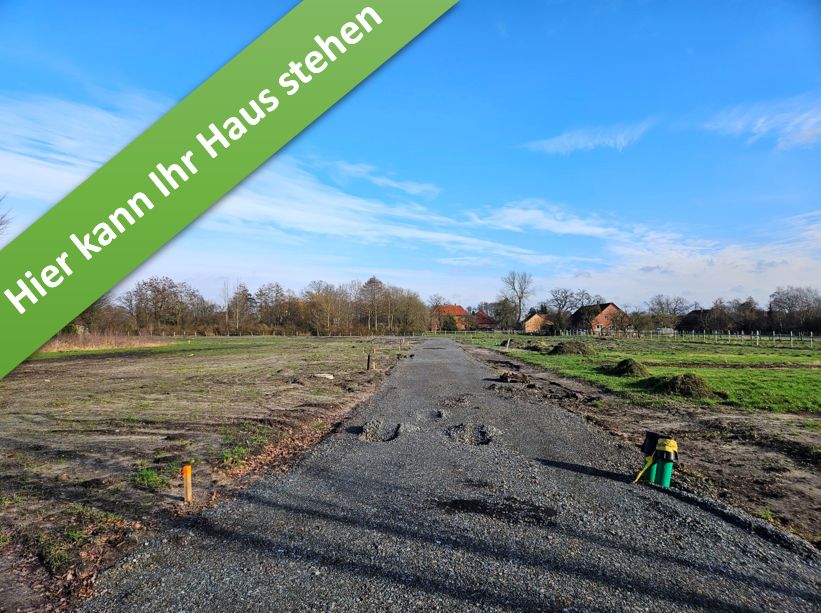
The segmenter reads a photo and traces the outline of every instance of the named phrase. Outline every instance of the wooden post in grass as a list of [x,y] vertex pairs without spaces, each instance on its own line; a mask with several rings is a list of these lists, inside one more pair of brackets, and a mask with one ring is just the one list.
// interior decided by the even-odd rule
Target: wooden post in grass
[[192,469],[191,465],[186,465],[182,467],[182,472],[184,484],[184,502],[188,504],[192,503],[193,499],[192,482]]
[[367,370],[369,371],[374,369],[375,367],[375,360],[374,355],[375,351],[374,348],[371,348],[367,356]]

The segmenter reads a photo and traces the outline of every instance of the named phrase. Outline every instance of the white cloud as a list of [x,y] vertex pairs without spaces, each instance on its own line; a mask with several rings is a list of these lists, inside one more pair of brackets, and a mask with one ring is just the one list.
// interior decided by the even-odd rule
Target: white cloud
[[[637,231],[632,240],[610,242],[607,248],[612,257],[608,266],[587,271],[586,286],[612,300],[628,303],[638,303],[657,293],[681,295],[704,304],[710,304],[715,297],[741,298],[751,295],[763,303],[776,287],[787,285],[816,285],[821,277],[820,242],[816,239],[821,233],[821,213],[789,218],[779,225],[771,226],[769,231],[774,240],[765,244],[746,243],[735,241],[688,240],[674,234]],[[568,274],[552,279],[554,284],[575,286],[576,280]]]
[[379,200],[359,197],[323,183],[295,160],[287,156],[281,156],[257,173],[207,215],[202,227],[209,228],[214,222],[240,231],[246,227],[255,232],[268,228],[346,239],[378,245],[394,244],[400,247],[435,247],[441,254],[465,253],[497,256],[528,264],[556,262],[565,258],[493,240],[476,237],[466,231],[464,224],[432,213],[417,205],[391,205]]
[[107,108],[61,100],[49,97],[16,97],[0,96],[0,192],[8,194],[10,200],[31,198],[55,203],[69,192],[158,118],[170,105],[167,101],[143,95],[128,94],[112,98]]
[[474,213],[469,215],[473,224],[522,233],[525,232],[542,231],[560,235],[571,235],[604,238],[616,238],[624,236],[624,232],[617,227],[609,226],[597,218],[582,218],[567,212],[565,208],[539,199],[528,199],[516,202],[512,202],[486,212],[481,215]]
[[377,168],[368,164],[353,164],[342,161],[338,161],[331,164],[335,171],[335,175],[340,182],[344,184],[350,178],[358,178],[366,180],[379,187],[384,187],[401,191],[409,195],[430,198],[435,198],[441,193],[441,189],[434,184],[409,181],[400,181],[377,173]]
[[[781,228],[767,228],[767,239],[749,243],[686,239],[678,234],[634,224],[630,219],[574,214],[570,208],[538,199],[523,200],[458,216],[412,202],[395,203],[389,198],[395,189],[406,195],[434,197],[441,191],[434,185],[386,177],[371,165],[304,163],[282,154],[247,180],[151,261],[131,278],[162,272],[207,287],[216,277],[244,278],[251,283],[277,279],[297,289],[316,277],[335,282],[377,274],[426,294],[439,293],[469,305],[494,296],[499,285],[499,269],[520,268],[535,273],[542,288],[582,285],[615,301],[637,303],[658,292],[683,294],[706,303],[714,297],[752,294],[762,300],[778,285],[816,283],[821,276],[821,213],[810,213],[787,220]],[[44,98],[29,98],[23,101],[0,97],[0,192],[9,192],[8,205],[23,201],[31,204],[30,210],[13,212],[19,221],[44,212],[159,116],[167,104],[139,96],[121,98],[103,108]],[[310,170],[314,167],[331,168],[344,179],[363,179],[386,190],[383,198],[365,198],[324,182]],[[556,244],[543,240],[547,236],[584,237],[595,242],[589,258],[579,258],[520,245]],[[809,119],[759,123],[758,133],[783,138],[786,144],[805,137]],[[588,142],[620,149],[642,135],[649,125],[638,130],[588,136]],[[392,254],[392,261],[369,261],[363,253]],[[338,245],[353,246],[353,252],[337,256]],[[556,152],[572,151],[573,139],[568,139]],[[517,233],[515,241],[502,232]],[[396,253],[408,253],[407,263]]]
[[778,149],[783,150],[798,147],[809,147],[821,141],[821,97],[806,95],[782,100],[739,106],[718,113],[704,124],[705,129],[726,135],[746,137],[749,144],[762,139],[775,140]]
[[[388,245],[412,249],[433,249],[438,255],[455,254],[489,255],[532,265],[561,261],[561,257],[475,236],[460,222],[437,214],[416,203],[389,204],[380,199],[359,197],[322,182],[295,159],[281,155],[253,175],[194,224],[196,228],[235,236],[266,237],[291,244],[306,243],[305,236],[353,240],[363,244]],[[98,166],[124,146],[160,114],[163,104],[149,103],[145,96],[123,97],[121,106],[107,109],[42,97],[22,100],[0,99],[0,181],[11,202],[28,199],[51,205],[90,175]],[[350,176],[363,178],[378,186],[401,190],[409,194],[436,195],[440,190],[431,184],[395,180],[379,175],[374,167],[338,162],[334,167]]]
[[647,119],[639,123],[585,128],[566,132],[554,137],[529,143],[524,146],[533,151],[549,154],[560,154],[564,155],[577,151],[587,151],[602,148],[611,148],[621,152],[627,147],[637,142],[656,122],[652,119]]

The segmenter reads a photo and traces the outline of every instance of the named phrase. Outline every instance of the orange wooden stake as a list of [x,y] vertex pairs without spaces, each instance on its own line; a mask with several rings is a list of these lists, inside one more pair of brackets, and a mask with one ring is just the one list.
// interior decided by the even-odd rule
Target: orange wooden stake
[[191,465],[185,465],[182,469],[183,478],[184,482],[184,499],[185,503],[190,503],[193,501],[192,480],[192,469]]

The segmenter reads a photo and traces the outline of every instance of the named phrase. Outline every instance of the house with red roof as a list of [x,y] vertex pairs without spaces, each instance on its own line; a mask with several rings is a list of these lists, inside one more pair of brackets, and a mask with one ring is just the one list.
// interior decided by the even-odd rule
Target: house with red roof
[[448,329],[448,320],[452,317],[455,323],[456,329],[460,331],[468,329],[468,321],[471,316],[462,306],[456,305],[440,305],[431,310],[431,322],[430,327],[431,331],[444,330]]
[[612,334],[615,329],[615,322],[616,318],[624,313],[618,306],[612,303],[599,303],[601,304],[586,305],[579,308],[571,317],[571,328],[596,335],[605,335]]
[[498,322],[482,310],[479,310],[475,313],[476,325],[477,330],[484,331],[493,331],[498,329]]

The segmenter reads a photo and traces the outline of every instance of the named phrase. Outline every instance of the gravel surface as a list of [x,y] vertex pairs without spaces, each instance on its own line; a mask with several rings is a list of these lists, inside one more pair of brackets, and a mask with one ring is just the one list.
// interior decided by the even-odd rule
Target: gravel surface
[[401,362],[376,395],[285,475],[261,479],[242,496],[149,543],[99,579],[99,598],[86,604],[87,611],[495,611],[499,610],[636,611],[819,611],[820,557],[810,545],[742,513],[679,491],[630,485],[631,476],[643,462],[639,452],[590,425],[584,418],[504,388],[524,388],[528,383],[502,383],[499,372],[469,356],[452,341],[433,339],[416,346],[414,358]]

